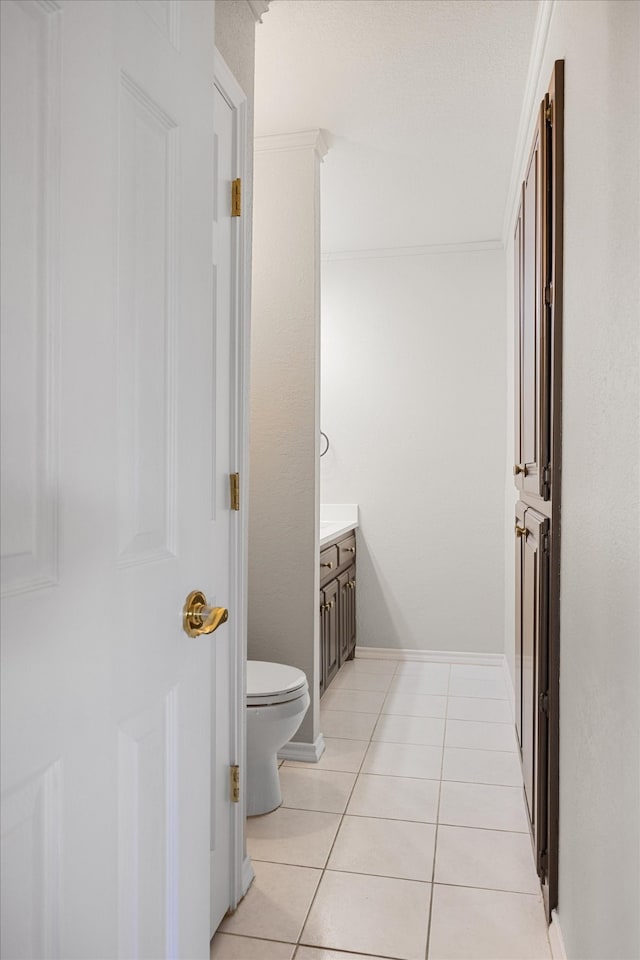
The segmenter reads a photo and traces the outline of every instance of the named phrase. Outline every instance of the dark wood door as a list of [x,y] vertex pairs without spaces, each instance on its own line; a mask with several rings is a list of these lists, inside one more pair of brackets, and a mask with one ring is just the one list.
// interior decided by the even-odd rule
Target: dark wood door
[[339,668],[338,615],[338,598],[339,584],[338,579],[334,579],[324,587],[323,592],[324,597],[321,611],[322,615],[321,626],[322,655],[324,660],[324,690],[329,685]]
[[536,857],[539,873],[543,874],[547,845],[548,697],[548,655],[549,519],[532,508],[518,504],[516,515],[516,578],[521,601],[519,610],[516,614],[516,633],[520,632],[520,704],[521,752],[525,795],[534,838]]
[[547,281],[548,235],[548,176],[547,163],[548,133],[544,102],[541,107],[522,190],[521,204],[515,232],[516,350],[516,418],[514,471],[516,487],[524,493],[547,499],[550,495],[550,433],[549,412],[550,404],[548,303],[550,291]]

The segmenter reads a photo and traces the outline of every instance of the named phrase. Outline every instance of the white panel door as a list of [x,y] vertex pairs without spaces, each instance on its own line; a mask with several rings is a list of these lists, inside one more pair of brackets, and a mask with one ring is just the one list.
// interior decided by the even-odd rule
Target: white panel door
[[[211,227],[214,216],[214,4],[208,0],[2,0],[2,17],[2,954],[3,958],[207,957],[210,931],[211,759],[218,715],[228,749],[213,755],[219,817],[231,822],[231,803],[220,785],[229,760],[229,698],[233,656],[228,623],[209,637],[188,638],[182,630],[181,608],[190,590],[202,589],[210,603],[227,606],[234,575],[230,568],[228,479],[230,450],[229,318],[216,329]],[[222,890],[228,889],[229,856],[217,858],[214,877]],[[212,681],[220,692],[212,712]]]

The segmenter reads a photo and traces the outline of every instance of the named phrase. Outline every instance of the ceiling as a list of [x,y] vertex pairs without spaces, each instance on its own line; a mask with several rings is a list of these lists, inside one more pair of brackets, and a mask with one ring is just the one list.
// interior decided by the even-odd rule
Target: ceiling
[[255,136],[322,128],[331,146],[322,166],[322,248],[334,252],[500,240],[539,0],[273,0],[256,33]]

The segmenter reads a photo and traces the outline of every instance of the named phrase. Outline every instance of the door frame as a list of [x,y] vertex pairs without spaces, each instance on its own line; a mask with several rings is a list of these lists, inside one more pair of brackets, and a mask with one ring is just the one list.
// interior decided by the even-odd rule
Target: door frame
[[[248,459],[249,345],[251,273],[250,231],[246,227],[246,199],[243,214],[232,219],[231,287],[231,346],[232,356],[230,385],[231,405],[231,470],[240,476],[240,511],[231,511],[230,534],[230,552],[231,578],[229,604],[232,614],[229,619],[231,635],[231,655],[230,724],[231,754],[240,769],[241,802],[231,804],[230,824],[231,864],[229,907],[234,910],[246,892],[254,876],[250,859],[246,856],[244,835],[245,809],[246,753],[245,667],[247,656],[247,601],[248,529],[246,505],[248,501]],[[245,185],[247,166],[247,98],[216,46],[214,50],[214,84],[233,110],[233,163],[236,175]]]

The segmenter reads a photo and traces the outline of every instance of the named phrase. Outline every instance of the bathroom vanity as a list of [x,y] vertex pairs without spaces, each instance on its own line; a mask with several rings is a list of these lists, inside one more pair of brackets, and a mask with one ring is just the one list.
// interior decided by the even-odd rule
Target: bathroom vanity
[[321,527],[320,554],[320,589],[319,593],[320,615],[320,648],[321,662],[320,695],[326,690],[342,663],[354,657],[356,641],[356,539],[355,524],[345,531],[344,524],[329,525],[324,523]]

